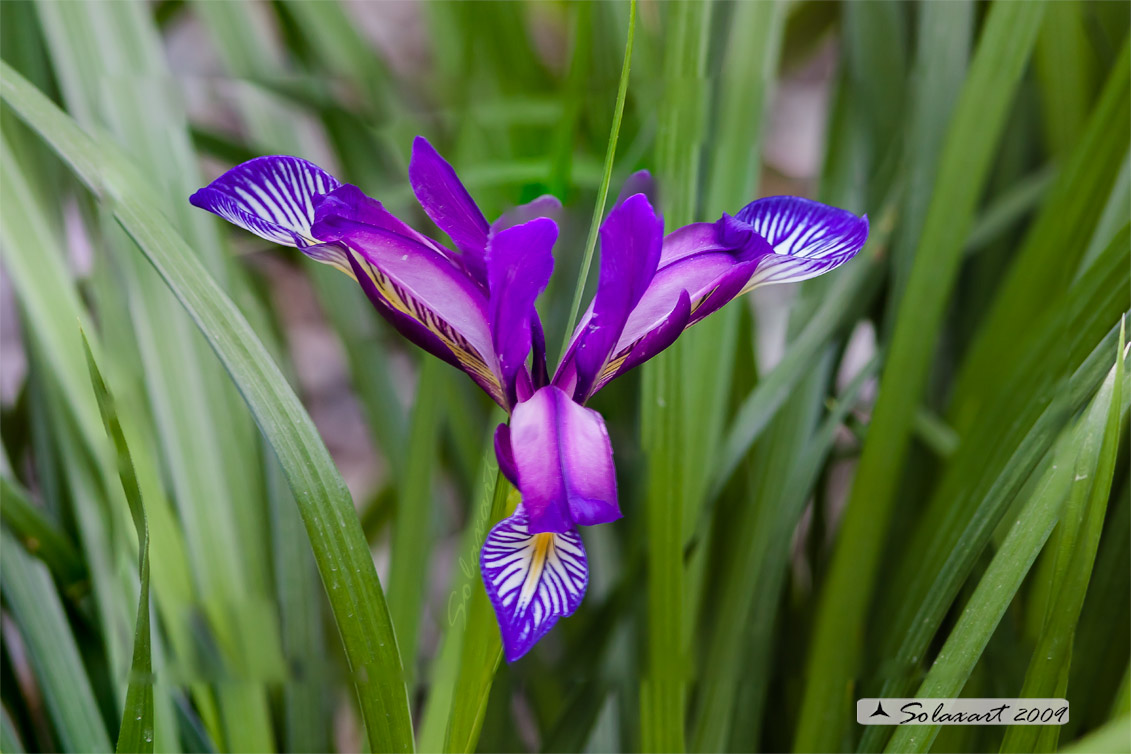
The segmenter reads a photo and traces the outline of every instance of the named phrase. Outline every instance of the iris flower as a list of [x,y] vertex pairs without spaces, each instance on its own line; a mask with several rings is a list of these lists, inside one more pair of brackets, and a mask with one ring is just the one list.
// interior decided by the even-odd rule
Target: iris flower
[[481,573],[497,617],[508,662],[520,658],[562,617],[575,612],[588,584],[588,565],[578,527],[608,523],[620,518],[612,448],[603,418],[584,403],[610,381],[660,353],[689,327],[755,286],[814,278],[848,261],[862,248],[868,233],[867,218],[794,196],[755,200],[733,216],[687,225],[664,236],[662,221],[643,192],[618,202],[600,227],[600,274],[595,297],[577,325],[563,359],[552,374],[547,368],[545,341],[535,302],[550,280],[558,225],[549,216],[561,205],[552,197],[541,197],[488,223],[450,165],[420,136],[414,142],[408,177],[423,210],[454,244],[455,251],[410,228],[354,185],[344,184],[310,162],[289,156],[264,156],[239,165],[193,195],[189,201],[271,242],[296,247],[311,258],[334,266],[357,280],[378,312],[408,340],[463,371],[511,416],[494,433],[499,468],[522,494],[517,510],[490,530],[481,551]]

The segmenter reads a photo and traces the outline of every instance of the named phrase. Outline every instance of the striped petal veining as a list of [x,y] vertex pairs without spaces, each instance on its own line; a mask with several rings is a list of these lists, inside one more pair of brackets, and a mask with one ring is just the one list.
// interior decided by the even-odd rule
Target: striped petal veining
[[530,533],[526,516],[521,507],[516,513],[500,522],[489,533],[482,549],[480,561],[482,575],[499,623],[506,657],[509,663],[520,658],[563,617],[573,614],[583,598],[588,580],[588,570],[584,546],[576,529],[561,533]]

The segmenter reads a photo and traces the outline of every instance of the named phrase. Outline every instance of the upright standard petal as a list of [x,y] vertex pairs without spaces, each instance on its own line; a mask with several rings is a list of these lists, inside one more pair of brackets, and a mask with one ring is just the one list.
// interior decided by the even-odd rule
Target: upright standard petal
[[487,318],[487,296],[452,260],[431,247],[387,228],[385,215],[378,216],[382,224],[367,224],[365,209],[326,200],[311,231],[323,244],[335,244],[350,251],[349,260],[363,287],[377,308],[404,334],[434,353],[437,340],[450,354],[449,361],[457,364],[504,408],[508,407]]
[[490,225],[489,236],[507,229],[530,221],[537,218],[548,218],[555,221],[559,221],[562,208],[561,201],[552,195],[547,194],[538,197],[530,202],[515,207],[505,212]]
[[526,369],[526,360],[532,348],[532,323],[537,317],[535,302],[548,283],[553,269],[552,249],[558,234],[556,223],[548,218],[538,218],[491,235],[486,260],[489,295],[488,320],[502,380],[509,406],[518,403],[516,384],[517,376]]
[[555,381],[559,385],[570,384],[575,399],[582,402],[591,394],[593,385],[613,354],[627,322],[649,287],[660,260],[663,236],[663,223],[643,194],[636,194],[627,199],[612,210],[600,229],[601,249],[600,277],[594,301],[579,324]]
[[314,221],[314,197],[332,191],[343,184],[314,164],[302,159],[288,156],[264,156],[243,163],[229,170],[207,186],[196,191],[190,198],[190,203],[215,214],[267,240],[284,245],[306,248],[317,243],[309,231]]
[[650,172],[646,170],[640,170],[630,175],[625,181],[614,204],[614,208],[620,205],[629,198],[637,194],[643,194],[654,207],[659,203],[658,191],[656,183]]
[[765,258],[745,286],[744,291],[764,284],[802,281],[825,273],[852,259],[865,244],[869,230],[867,216],[859,217],[847,211],[799,197],[779,196],[757,200],[744,207],[736,216],[769,242],[774,254]]
[[482,213],[461,182],[452,166],[444,160],[426,139],[419,136],[414,140],[409,169],[410,183],[421,206],[436,225],[448,235],[463,254],[463,263],[476,281],[486,284],[484,256],[490,227]]
[[602,417],[597,412],[574,403],[567,394],[557,387],[547,386],[537,391],[531,399],[516,406],[512,414],[509,437],[515,471],[532,532],[567,532],[575,525],[594,525],[620,519],[611,444]]
[[[584,401],[611,380],[654,356],[667,347],[688,327],[734,298],[755,270],[761,259],[773,253],[771,247],[747,225],[725,215],[719,221],[685,226],[664,238],[658,269],[649,281],[646,290],[633,307],[608,355],[587,388],[580,378],[580,368],[574,394],[575,400]],[[570,384],[571,373],[563,370],[554,382],[564,387]]]
[[513,662],[521,657],[564,616],[572,615],[582,600],[588,583],[588,570],[584,546],[576,529],[560,532],[532,532],[522,505],[517,512],[495,526],[488,535],[481,552],[480,565],[485,587],[496,613],[507,661]]

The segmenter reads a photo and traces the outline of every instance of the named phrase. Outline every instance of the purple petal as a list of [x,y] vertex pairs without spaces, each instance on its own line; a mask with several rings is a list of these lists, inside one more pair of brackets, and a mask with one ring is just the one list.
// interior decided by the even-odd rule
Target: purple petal
[[[734,280],[753,273],[757,260],[772,253],[767,243],[754,233],[732,233],[729,217],[712,224],[713,238],[702,228],[696,228],[684,238],[693,235],[695,243],[689,242],[664,257],[669,261],[657,271],[648,288],[626,323],[615,350],[619,352],[657,327],[672,312],[681,293],[686,291],[691,299],[692,314],[710,298],[714,298],[711,312],[741,291],[741,285],[734,287]],[[724,285],[730,297],[726,299],[712,295]]]
[[744,262],[772,252],[772,248],[757,236],[752,227],[724,213],[718,221],[694,223],[677,229],[664,238],[659,268],[663,268],[688,257],[706,253],[719,252],[729,254],[736,262]]
[[[591,386],[615,349],[625,326],[652,282],[660,258],[664,225],[643,194],[636,194],[614,209],[601,227],[601,266],[597,291],[592,305],[579,326],[562,366],[577,373],[573,395],[581,401],[589,395]],[[663,314],[671,310],[670,304]]]
[[450,258],[452,253],[400,220],[385,209],[382,203],[368,196],[357,187],[351,184],[344,184],[325,195],[317,197],[314,202],[314,222],[334,217],[380,228],[405,237],[431,249],[442,256]]
[[[451,352],[461,368],[501,405],[507,407],[487,318],[487,300],[481,289],[454,263],[433,248],[380,226],[367,224],[351,218],[361,216],[356,211],[331,206],[326,212],[321,212],[311,231],[317,239],[327,244],[339,244],[351,249],[350,262],[367,293],[385,315],[391,310],[400,316],[391,319],[400,330],[409,319],[428,332]],[[419,334],[419,328],[409,328]]]
[[558,234],[556,223],[548,218],[539,218],[494,234],[490,239],[486,259],[489,293],[488,320],[503,383],[510,405],[517,403],[515,377],[526,368],[526,360],[532,346],[531,320],[536,317],[535,300],[546,287],[553,269],[552,249]]
[[507,662],[514,662],[528,652],[556,623],[558,618],[571,615],[582,602],[588,582],[588,570],[584,546],[576,529],[555,533],[531,533],[527,517],[520,506],[519,511],[498,523],[487,536],[481,552],[480,565],[485,587],[496,613]]
[[658,194],[656,184],[649,171],[641,170],[630,175],[623,185],[614,204],[614,208],[619,206],[630,197],[639,194],[643,194],[653,206],[658,205]]
[[691,315],[687,324],[688,328],[721,308],[743,292],[744,287],[764,257],[735,264],[717,280],[711,286],[707,291],[691,302]]
[[533,354],[531,374],[534,391],[549,384],[549,379],[546,358],[546,343],[544,331],[538,313],[534,312],[531,319],[532,350]]
[[[425,351],[458,368],[463,369],[463,365],[452,350],[432,331],[411,315],[396,309],[378,288],[374,277],[368,273],[365,263],[358,254],[347,249],[343,252],[351,267],[350,273],[359,283],[378,313],[390,323],[402,336]],[[491,389],[476,380],[490,395]]]
[[518,478],[514,462],[509,427],[505,424],[499,424],[494,434],[494,444],[498,465],[505,478],[514,486],[518,487]]
[[193,205],[211,212],[265,239],[279,244],[304,248],[316,243],[310,232],[314,217],[314,197],[342,186],[339,181],[312,163],[302,159],[288,156],[264,156],[243,163],[229,170],[207,186],[195,192],[188,201]]
[[481,282],[485,280],[484,255],[488,238],[489,226],[482,213],[461,182],[451,165],[442,158],[425,138],[418,136],[414,141],[409,170],[410,183],[423,209],[437,226],[447,234],[464,255],[464,263],[475,279]]
[[620,518],[611,445],[603,420],[597,412],[574,403],[567,394],[557,387],[549,386],[538,390],[531,399],[516,406],[512,414],[510,434],[520,489],[532,532],[566,532],[576,524],[591,525],[609,522]]
[[763,284],[800,281],[820,275],[850,260],[864,246],[869,230],[867,217],[858,217],[848,211],[798,197],[780,196],[757,200],[744,207],[737,215],[737,219],[748,224],[771,244],[775,256],[764,259],[746,285],[745,291]]
[[666,318],[640,338],[621,349],[617,352],[598,376],[590,392],[595,393],[613,379],[622,375],[650,359],[670,346],[689,325],[691,321],[691,304],[687,291],[682,291],[674,308]]
[[552,195],[547,194],[539,197],[528,203],[514,207],[501,215],[490,227],[489,234],[495,234],[507,229],[530,221],[537,218],[547,218],[557,221],[561,212],[562,206],[560,201]]
[[664,238],[659,268],[651,279],[644,294],[633,308],[609,356],[589,384],[582,382],[583,371],[580,364],[574,369],[568,359],[553,382],[561,388],[573,387],[574,399],[583,402],[612,379],[651,358],[671,344],[685,328],[717,310],[738,295],[763,258],[773,255],[770,245],[746,224],[725,215],[717,222],[687,225]]

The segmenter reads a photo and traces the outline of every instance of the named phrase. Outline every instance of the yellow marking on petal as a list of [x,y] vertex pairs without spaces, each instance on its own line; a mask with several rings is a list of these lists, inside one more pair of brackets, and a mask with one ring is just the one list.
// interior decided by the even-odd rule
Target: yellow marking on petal
[[393,309],[417,321],[440,339],[453,353],[464,369],[474,374],[498,402],[505,404],[506,400],[499,380],[482,356],[460,333],[410,296],[398,285],[362,256],[356,255],[356,259],[379,293]]
[[699,297],[691,304],[690,312],[692,315],[718,290],[718,286],[716,286]]
[[325,263],[349,276],[352,280],[357,281],[356,276],[351,266],[347,263],[340,263],[333,261],[327,261]]
[[523,610],[530,602],[536,592],[549,555],[554,550],[554,534],[550,532],[533,534],[529,547],[531,551],[529,567],[520,593],[516,612]]

